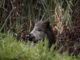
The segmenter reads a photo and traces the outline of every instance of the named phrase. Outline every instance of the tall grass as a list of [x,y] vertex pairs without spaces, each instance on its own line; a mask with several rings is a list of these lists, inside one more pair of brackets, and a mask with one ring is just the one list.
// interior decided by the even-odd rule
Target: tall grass
[[[52,23],[52,25],[55,19],[55,12],[56,14],[55,9],[57,7],[58,3],[62,10],[63,8],[64,11],[64,15],[63,13],[64,16],[63,23],[66,25],[70,26],[71,24],[71,17],[70,12],[72,11],[71,7],[75,5],[78,0],[17,0],[13,1],[7,0],[2,0],[4,1],[1,0],[0,3],[1,3],[0,6],[0,13],[1,13],[0,17],[1,21],[0,22],[1,22],[0,26],[0,30],[1,32],[5,32],[9,30],[7,29],[14,28],[16,29],[16,27],[18,31],[21,30],[21,25],[23,28],[23,24],[28,25],[24,27],[28,30],[30,29],[27,27],[30,27],[30,20],[35,22],[37,20],[50,20]],[[17,8],[13,10],[11,14],[10,13],[13,7],[14,9],[15,7]],[[17,28],[17,24],[19,27],[20,28]]]
[[[75,57],[69,56],[69,55],[65,53],[66,54],[60,54],[56,51],[53,51],[54,45],[53,45],[50,50],[48,47],[48,42],[45,38],[45,42],[43,43],[44,42],[40,41],[37,43],[36,44],[29,42],[17,41],[16,38],[9,34],[7,34],[7,36],[0,34],[0,60],[78,60],[80,59]],[[43,45],[44,44],[44,47]]]

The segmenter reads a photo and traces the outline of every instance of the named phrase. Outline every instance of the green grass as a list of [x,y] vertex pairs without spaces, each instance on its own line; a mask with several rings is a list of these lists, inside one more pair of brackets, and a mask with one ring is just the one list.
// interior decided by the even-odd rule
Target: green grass
[[[58,52],[54,51],[53,50],[54,44],[50,50],[49,51],[48,45],[48,41],[43,42],[45,43],[41,42],[41,41],[35,44],[30,42],[17,41],[16,38],[9,34],[7,34],[7,36],[0,34],[0,60],[78,60],[80,59],[75,57],[69,56],[69,55],[65,53],[66,54],[59,54]],[[43,45],[44,43],[44,47]]]

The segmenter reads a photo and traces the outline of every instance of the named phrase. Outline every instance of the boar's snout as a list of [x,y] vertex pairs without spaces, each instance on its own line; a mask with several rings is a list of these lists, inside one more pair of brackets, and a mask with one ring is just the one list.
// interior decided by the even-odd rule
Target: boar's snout
[[26,38],[31,41],[35,38],[33,34],[30,34],[26,35]]

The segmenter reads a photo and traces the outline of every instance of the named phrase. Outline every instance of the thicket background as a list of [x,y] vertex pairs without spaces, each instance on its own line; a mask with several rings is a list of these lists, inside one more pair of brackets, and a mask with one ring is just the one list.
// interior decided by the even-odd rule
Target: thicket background
[[[35,21],[40,20],[50,20],[50,21],[53,25],[54,20],[56,20],[56,17],[61,19],[62,21],[63,19],[63,23],[67,25],[71,26],[72,20],[76,21],[76,19],[79,20],[80,13],[80,9],[79,5],[80,7],[79,2],[80,4],[79,0],[69,0],[71,1],[67,0],[16,0],[18,1],[14,0],[0,0],[0,29],[1,27],[0,32],[7,32],[8,30],[14,28],[12,29],[17,29],[17,33],[18,32],[23,29],[24,30],[28,30],[28,33],[30,29],[31,31],[32,26],[32,22],[34,23]],[[79,23],[76,22],[76,24],[80,25],[79,24]],[[62,14],[63,15],[59,16],[58,15]],[[75,21],[74,24],[75,26]]]

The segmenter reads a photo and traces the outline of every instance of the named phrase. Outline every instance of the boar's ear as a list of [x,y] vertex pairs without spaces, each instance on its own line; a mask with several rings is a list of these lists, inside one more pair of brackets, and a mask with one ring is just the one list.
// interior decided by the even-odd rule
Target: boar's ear
[[50,22],[49,21],[45,21],[44,23],[48,29],[49,25],[50,27]]
[[33,22],[36,24],[39,20],[37,19]]

